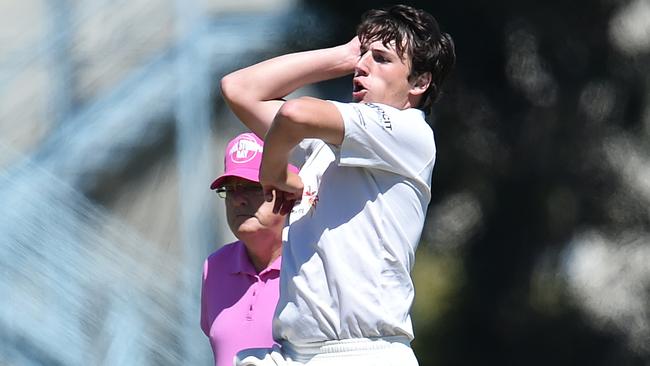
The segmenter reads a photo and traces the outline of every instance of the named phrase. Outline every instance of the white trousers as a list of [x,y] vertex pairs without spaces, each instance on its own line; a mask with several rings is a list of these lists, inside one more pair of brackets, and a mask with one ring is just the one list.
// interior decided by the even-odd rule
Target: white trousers
[[311,344],[307,346],[298,346],[287,343],[283,343],[281,347],[249,349],[240,351],[233,360],[233,366],[418,366],[417,360],[410,346],[409,340],[404,337],[385,337],[381,338],[364,338],[322,342]]

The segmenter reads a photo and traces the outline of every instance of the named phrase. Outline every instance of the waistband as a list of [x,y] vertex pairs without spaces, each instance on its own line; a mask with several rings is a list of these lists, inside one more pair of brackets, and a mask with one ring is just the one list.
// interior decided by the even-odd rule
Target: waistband
[[331,340],[320,342],[316,342],[298,345],[293,344],[287,341],[282,342],[281,345],[284,353],[302,356],[312,356],[318,354],[338,353],[343,352],[377,350],[389,348],[397,344],[405,345],[410,348],[410,339],[404,336],[390,336],[388,337],[366,338],[357,338],[338,340]]

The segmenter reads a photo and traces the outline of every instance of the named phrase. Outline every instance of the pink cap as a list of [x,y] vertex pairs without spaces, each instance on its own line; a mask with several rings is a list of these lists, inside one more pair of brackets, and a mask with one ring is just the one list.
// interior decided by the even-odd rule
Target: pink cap
[[[259,170],[262,158],[263,145],[263,141],[253,133],[243,133],[231,140],[227,145],[224,158],[224,173],[211,183],[210,189],[215,189],[220,187],[225,179],[232,176],[243,178],[255,182],[259,182]],[[288,168],[290,172],[298,173],[299,169],[289,163]]]

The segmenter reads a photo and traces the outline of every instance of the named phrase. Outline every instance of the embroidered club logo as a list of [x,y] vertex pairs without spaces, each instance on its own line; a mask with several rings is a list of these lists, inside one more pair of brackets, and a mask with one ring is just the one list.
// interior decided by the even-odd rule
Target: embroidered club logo
[[308,199],[309,209],[312,215],[313,215],[313,211],[315,210],[319,200],[319,198],[316,190],[311,190],[310,186],[305,192],[304,195]]
[[312,217],[319,200],[319,199],[317,190],[312,190],[311,186],[307,185],[304,190],[302,198],[299,203],[295,205],[292,209],[291,213],[294,215],[302,215],[309,212]]
[[243,136],[230,148],[229,154],[231,161],[235,163],[242,164],[246,163],[252,160],[256,157],[258,153],[261,153],[263,149],[261,145],[252,137],[247,136]]

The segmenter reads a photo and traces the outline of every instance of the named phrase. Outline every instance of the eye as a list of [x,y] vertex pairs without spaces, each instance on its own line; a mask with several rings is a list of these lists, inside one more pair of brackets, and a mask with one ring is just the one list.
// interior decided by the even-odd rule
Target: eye
[[373,58],[376,62],[381,63],[385,63],[389,62],[389,60],[381,54],[379,53],[373,53]]
[[263,191],[262,186],[258,185],[247,185],[249,186],[245,186],[241,187],[243,191],[244,191],[248,193],[255,194],[261,193]]

